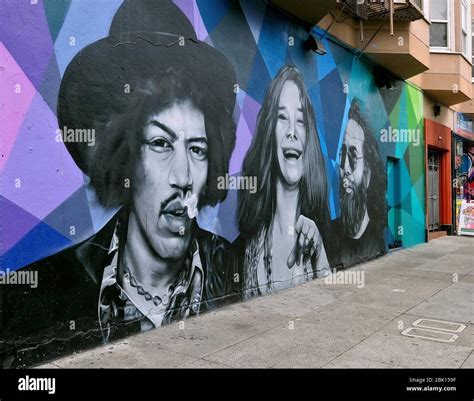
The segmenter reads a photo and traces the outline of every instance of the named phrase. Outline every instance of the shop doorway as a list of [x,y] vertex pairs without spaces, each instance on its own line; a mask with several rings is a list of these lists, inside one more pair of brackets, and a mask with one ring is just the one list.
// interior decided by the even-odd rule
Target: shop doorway
[[392,249],[402,247],[401,235],[403,232],[403,228],[401,224],[400,195],[401,181],[400,183],[399,159],[388,157],[387,160],[387,192],[386,196],[387,202],[387,207],[388,235],[387,242],[389,249]]
[[429,149],[428,154],[428,192],[427,196],[428,204],[428,228],[430,232],[440,230],[440,153]]

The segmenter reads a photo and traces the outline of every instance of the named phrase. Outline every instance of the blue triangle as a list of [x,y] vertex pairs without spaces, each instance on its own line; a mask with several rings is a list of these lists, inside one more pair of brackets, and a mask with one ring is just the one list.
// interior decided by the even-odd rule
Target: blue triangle
[[321,80],[332,71],[337,68],[332,52],[332,48],[327,40],[323,39],[323,43],[327,53],[324,55],[316,57],[317,63],[319,80]]
[[276,75],[278,71],[284,64],[287,57],[289,30],[289,24],[288,19],[283,17],[281,13],[277,12],[271,7],[269,7],[265,16],[263,24],[260,33],[258,44],[261,56],[272,77]]
[[[236,2],[233,8],[220,22],[212,31],[207,31],[214,47],[224,54],[233,66],[236,72],[237,80],[240,87],[245,89],[251,77],[253,61],[257,50],[257,46],[249,26],[242,11]],[[238,36],[239,40],[235,40]]]
[[292,46],[287,46],[287,55],[286,64],[290,64],[295,65],[304,77],[305,86],[308,88],[318,83],[318,73],[316,65],[317,57],[314,52],[305,51],[304,48],[303,42],[307,35],[307,34],[303,28],[297,25],[290,25],[289,35],[294,38],[294,42]]
[[318,113],[319,121],[324,123],[324,131],[326,134],[326,144],[329,156],[334,160],[337,156],[339,140],[339,134],[341,131],[341,123],[343,123],[346,104],[346,95],[338,70],[336,69],[330,73],[319,83],[320,93],[323,98],[321,104],[321,109]]
[[196,2],[203,21],[209,34],[220,23],[223,18],[229,11],[232,5],[232,2],[228,0],[221,0],[217,1],[213,0],[197,0]]
[[[113,18],[118,8],[122,4],[123,0],[109,0],[107,1],[73,1],[70,5],[66,17],[63,22],[54,44],[54,52],[57,58],[59,71],[62,77],[66,68],[70,62],[78,52],[88,45],[102,38],[108,36],[109,29]],[[75,38],[75,45],[71,47],[70,40],[71,36]]]
[[4,272],[7,268],[11,271],[19,269],[36,261],[59,252],[71,245],[71,241],[41,221],[40,223],[31,230],[23,238],[0,259],[0,270]]
[[250,79],[246,89],[244,86],[244,90],[254,99],[259,103],[262,104],[268,87],[269,87],[272,78],[265,64],[259,51],[257,51],[254,58],[253,63],[252,73],[250,75]]
[[85,186],[82,186],[46,217],[42,221],[63,235],[74,243],[79,243],[94,235],[94,227],[91,219],[87,194]]

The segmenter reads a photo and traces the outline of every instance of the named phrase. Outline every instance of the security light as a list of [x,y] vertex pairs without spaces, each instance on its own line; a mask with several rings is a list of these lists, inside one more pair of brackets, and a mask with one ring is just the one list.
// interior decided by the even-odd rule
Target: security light
[[307,39],[303,42],[303,46],[306,51],[310,50],[320,55],[325,55],[327,52],[322,42],[312,34],[310,32],[309,35]]

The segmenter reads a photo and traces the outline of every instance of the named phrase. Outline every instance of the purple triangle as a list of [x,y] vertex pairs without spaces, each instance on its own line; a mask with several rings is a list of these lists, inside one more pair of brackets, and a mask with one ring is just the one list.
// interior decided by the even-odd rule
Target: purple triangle
[[0,171],[3,170],[22,124],[25,115],[29,108],[36,91],[34,87],[25,75],[14,59],[2,43],[0,41],[0,66],[1,70],[0,79],[1,96],[0,109],[1,132],[0,149]]
[[48,67],[44,74],[44,80],[40,87],[38,91],[48,105],[51,110],[57,110],[57,103],[61,79],[57,62],[55,55],[53,55],[50,60]]
[[43,0],[38,0],[36,4],[26,0],[20,1],[0,0],[0,36],[1,40],[32,83],[38,89],[43,79],[43,75],[47,68],[51,56],[53,52],[53,45],[44,9]]
[[247,94],[244,101],[244,105],[242,111],[246,121],[249,129],[252,134],[252,136],[256,129],[257,118],[258,114],[261,108],[261,105],[248,94]]
[[[0,257],[0,271],[5,271],[8,269],[11,271],[16,270],[29,264],[56,253],[66,248],[71,245],[69,240],[47,225],[41,222],[31,230],[10,250]],[[63,268],[68,268],[66,264]]]
[[180,8],[181,11],[185,14],[189,21],[193,24],[194,20],[194,1],[186,0],[173,0],[173,3]]
[[1,235],[0,240],[0,256],[5,253],[19,241],[35,226],[40,223],[39,219],[19,207],[0,195],[0,231]]
[[237,173],[241,171],[244,158],[250,145],[252,140],[252,136],[251,132],[250,132],[243,114],[242,113],[237,126],[236,137],[236,142],[234,150],[232,154],[231,159],[229,165],[229,173],[232,175]]
[[23,209],[41,220],[58,206],[83,184],[83,175],[72,159],[62,142],[57,142],[56,138],[58,126],[56,118],[40,95],[36,94],[17,137],[16,141],[4,170],[2,181],[2,191],[4,196]]

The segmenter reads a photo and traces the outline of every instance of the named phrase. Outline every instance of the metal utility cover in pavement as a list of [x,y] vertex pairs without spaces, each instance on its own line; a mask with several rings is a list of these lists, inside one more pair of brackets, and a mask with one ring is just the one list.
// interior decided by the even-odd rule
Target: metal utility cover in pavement
[[449,343],[453,342],[457,340],[459,336],[455,334],[450,333],[441,331],[425,329],[413,327],[409,327],[401,332],[402,335],[415,338],[419,338],[441,342]]
[[444,331],[454,333],[461,333],[466,327],[466,325],[459,323],[430,319],[421,318],[412,323],[412,326],[417,327],[431,329]]

